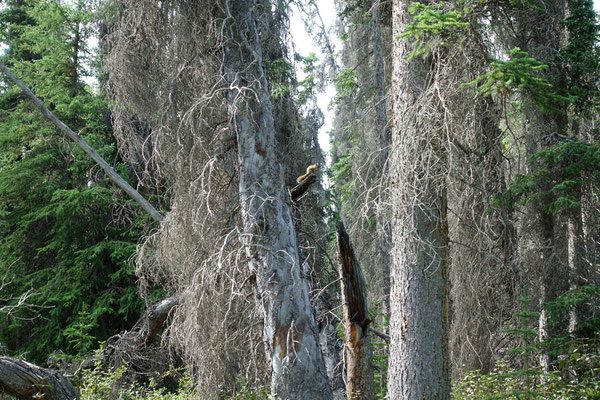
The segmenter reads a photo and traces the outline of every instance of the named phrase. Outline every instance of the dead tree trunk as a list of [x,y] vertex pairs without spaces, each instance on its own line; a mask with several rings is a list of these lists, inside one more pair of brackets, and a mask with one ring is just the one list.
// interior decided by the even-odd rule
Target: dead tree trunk
[[243,223],[243,236],[250,269],[255,273],[259,302],[264,314],[264,330],[263,336],[271,381],[271,390],[273,398],[290,399],[331,399],[332,395],[318,340],[317,326],[311,309],[306,281],[301,277],[296,235],[289,204],[289,197],[284,184],[276,140],[272,106],[255,16],[255,1],[233,0],[223,2],[227,13],[226,17],[223,67],[228,88],[227,101],[231,120],[230,125],[237,137],[239,172],[239,189]]
[[383,289],[384,297],[383,302],[384,308],[384,312],[389,318],[390,314],[390,274],[391,232],[388,201],[389,195],[389,188],[386,183],[389,175],[388,162],[389,157],[387,127],[388,122],[387,113],[385,82],[384,59],[382,48],[381,17],[380,12],[381,0],[376,0],[373,5],[373,50],[374,68],[373,73],[376,89],[377,130],[379,135],[380,152],[380,167],[383,178],[380,191],[380,203],[384,210],[380,214],[378,218],[378,223],[381,229],[380,250],[383,281],[384,288]]
[[346,385],[348,398],[364,400],[363,399],[374,399],[374,379],[372,365],[372,351],[368,326],[370,322],[366,297],[366,288],[360,265],[351,246],[349,238],[341,221],[336,226],[339,263],[339,273],[340,277],[345,331],[346,349],[347,381]]
[[42,368],[24,361],[7,357],[0,357],[0,394],[7,394],[15,397],[18,399],[27,399],[42,398],[46,400],[65,400],[80,399],[79,395],[71,383],[60,373],[54,370]]

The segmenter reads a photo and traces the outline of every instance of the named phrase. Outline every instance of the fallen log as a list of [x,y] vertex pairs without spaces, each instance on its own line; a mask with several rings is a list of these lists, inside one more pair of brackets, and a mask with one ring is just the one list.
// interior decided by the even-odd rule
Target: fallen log
[[42,368],[28,362],[8,357],[0,357],[0,394],[7,394],[15,397],[18,399],[27,399],[42,398],[46,400],[71,400],[80,398],[78,393],[72,384],[60,372],[50,369]]
[[[152,373],[157,375],[169,368],[169,362],[160,351],[159,346],[154,346],[154,342],[173,308],[182,303],[182,296],[175,295],[162,300],[154,304],[145,311],[131,331],[118,334],[108,339],[103,352],[100,356],[103,369],[109,370],[121,367],[125,361],[128,366],[128,373],[147,375]],[[66,377],[56,370],[37,366],[26,361],[7,357],[0,357],[0,395],[7,394],[23,400],[27,399],[42,398],[46,400],[71,400],[80,398],[76,389]],[[83,369],[96,368],[98,358],[94,357],[83,361],[75,375]]]

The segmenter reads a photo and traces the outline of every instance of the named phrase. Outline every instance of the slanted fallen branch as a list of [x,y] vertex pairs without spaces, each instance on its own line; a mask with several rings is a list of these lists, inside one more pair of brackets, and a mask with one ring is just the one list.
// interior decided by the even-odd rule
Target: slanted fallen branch
[[40,110],[44,116],[60,129],[64,133],[70,138],[80,147],[106,172],[110,179],[122,189],[146,211],[151,215],[153,219],[159,222],[163,221],[163,216],[144,198],[119,175],[87,142],[56,117],[52,112],[47,109],[39,98],[1,62],[0,63],[0,70],[22,90],[33,102]]

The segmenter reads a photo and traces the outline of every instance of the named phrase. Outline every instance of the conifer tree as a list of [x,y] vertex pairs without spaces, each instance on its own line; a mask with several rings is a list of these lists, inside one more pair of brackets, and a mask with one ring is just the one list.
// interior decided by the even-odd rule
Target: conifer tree
[[[25,353],[32,361],[45,362],[50,352],[61,351],[70,354],[81,354],[97,346],[98,342],[127,327],[136,320],[142,307],[128,260],[134,252],[138,238],[141,234],[140,218],[127,205],[128,200],[115,188],[85,154],[53,127],[17,89],[6,82],[0,97],[0,211],[0,274],[8,284],[5,289],[14,305],[26,294],[27,301],[8,315],[1,315],[0,343],[11,353]],[[106,158],[117,163],[115,143],[109,123],[107,103],[85,86],[81,78],[85,70],[83,61],[90,56],[84,43],[90,28],[90,11],[83,1],[71,7],[41,0],[9,2],[0,14],[2,42],[9,46],[1,59],[46,102],[58,116],[76,130]],[[122,174],[127,174],[127,166],[115,164]]]

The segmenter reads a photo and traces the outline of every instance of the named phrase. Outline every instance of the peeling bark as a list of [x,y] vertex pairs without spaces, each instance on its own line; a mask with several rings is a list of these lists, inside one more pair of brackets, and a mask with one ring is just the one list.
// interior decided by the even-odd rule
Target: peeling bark
[[336,226],[340,278],[345,331],[346,347],[347,382],[346,387],[348,398],[357,399],[374,399],[374,380],[372,364],[372,351],[368,326],[370,322],[366,297],[366,286],[359,262],[356,258],[349,239],[342,222],[338,222]]
[[60,373],[50,369],[42,368],[22,360],[15,359],[8,357],[0,357],[0,394],[6,394],[14,396],[18,399],[27,399],[42,398],[46,400],[65,400],[80,399],[79,395],[71,383]]
[[264,332],[263,336],[271,379],[271,393],[274,398],[289,399],[332,399],[332,394],[327,378],[325,366],[319,346],[317,327],[309,301],[307,284],[301,275],[296,235],[293,224],[287,191],[284,185],[276,141],[272,107],[254,12],[255,1],[233,0],[224,3],[227,8],[224,49],[224,73],[229,89],[227,97],[232,129],[237,136],[240,177],[239,189],[243,224],[243,237],[250,268],[256,275],[258,296],[264,315]]

